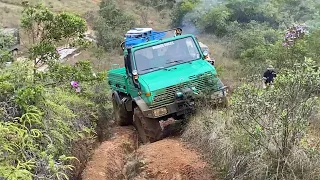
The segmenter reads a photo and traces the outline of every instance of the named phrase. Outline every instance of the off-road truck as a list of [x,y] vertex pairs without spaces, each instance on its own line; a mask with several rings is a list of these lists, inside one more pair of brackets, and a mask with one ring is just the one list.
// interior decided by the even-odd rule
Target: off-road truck
[[124,52],[124,61],[125,67],[109,70],[107,76],[108,82],[112,91],[112,96],[115,121],[120,125],[129,125],[133,123],[136,128],[143,143],[154,142],[163,138],[163,130],[159,123],[160,120],[167,120],[168,118],[183,119],[186,114],[194,112],[196,108],[195,100],[199,97],[203,97],[214,100],[218,103],[224,104],[226,101],[227,89],[216,75],[217,75],[215,67],[205,60],[207,55],[206,51],[202,52],[198,42],[193,35],[189,34],[181,35],[181,29],[173,29],[177,31],[176,36],[163,39],[153,40],[130,46],[125,47]]

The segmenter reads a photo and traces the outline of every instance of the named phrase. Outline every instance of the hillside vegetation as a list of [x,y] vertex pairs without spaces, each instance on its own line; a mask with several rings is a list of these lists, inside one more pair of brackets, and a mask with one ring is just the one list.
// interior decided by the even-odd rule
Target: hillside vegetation
[[[49,8],[54,11],[59,12],[65,11],[77,13],[81,15],[82,15],[89,11],[95,11],[99,9],[99,3],[98,1],[90,0],[75,0],[71,1],[67,0],[30,0],[29,3],[34,4],[39,3],[43,3]],[[22,5],[23,0],[1,0],[0,3],[0,21],[2,25],[7,26],[12,26],[17,27],[20,22],[21,12],[23,8]]]
[[[6,62],[16,60],[6,51],[13,44],[13,39],[0,31],[1,44],[0,97],[0,138],[1,146],[0,177],[11,180],[22,179],[66,179],[79,177],[95,146],[108,138],[111,133],[110,128],[112,121],[108,88],[105,79],[105,71],[110,68],[111,61],[120,62],[124,59],[120,56],[117,43],[127,29],[142,22],[135,16],[131,17],[132,11],[127,11],[121,7],[135,3],[128,1],[119,2],[105,1],[100,6],[99,2],[79,1],[45,1],[44,6],[38,4],[34,0],[25,5],[18,1],[2,1],[1,5],[7,11],[1,11],[4,18],[0,23],[9,27],[20,26],[26,60],[15,61],[9,66]],[[81,55],[91,59],[78,59],[71,63],[61,64],[53,60],[58,57],[56,48],[65,44],[85,50]],[[111,32],[116,39],[98,39],[99,43],[103,42],[112,44],[102,44],[102,48],[83,40],[83,35],[87,29],[97,29],[99,34]],[[108,19],[115,17],[131,18],[133,22],[116,30],[118,25],[122,25],[126,20],[118,20],[108,23]],[[37,71],[37,67],[43,63],[48,64],[48,70],[44,72]],[[74,88],[69,84],[73,81],[79,82],[79,88]],[[151,12],[152,7],[146,7],[145,12]],[[106,66],[101,67],[102,61],[107,61]],[[152,14],[151,19],[159,14]],[[113,12],[109,13],[110,7]]]
[[[219,74],[233,90],[230,100],[230,106],[225,109],[214,109],[211,103],[203,100],[198,106],[200,111],[191,118],[181,138],[201,149],[207,160],[215,170],[215,175],[220,179],[299,179],[311,180],[320,178],[319,133],[318,96],[320,84],[319,64],[320,30],[320,3],[316,0],[214,0],[210,1],[194,0],[169,1],[131,0],[115,1],[111,0],[95,1],[84,0],[72,1],[44,1],[46,6],[38,5],[36,1],[30,1],[28,6],[22,5],[20,1],[0,0],[0,20],[3,25],[12,27],[19,26],[22,30],[22,36],[26,39],[25,50],[26,61],[14,61],[10,66],[6,62],[15,59],[7,52],[13,39],[0,32],[0,144],[0,176],[10,180],[21,179],[69,179],[78,177],[98,141],[104,141],[109,137],[112,120],[106,73],[113,63],[121,64],[123,60],[119,46],[125,32],[132,27],[152,27],[156,29],[165,29],[170,26],[181,26],[185,32],[192,32],[208,45],[217,62],[216,66]],[[80,48],[83,53],[76,58],[66,63],[56,63],[57,56],[56,48],[65,44]],[[274,88],[266,90],[261,88],[261,73],[270,64],[275,67],[278,74]],[[291,45],[284,44],[285,32],[293,26],[303,23],[309,32],[294,39]],[[97,44],[84,41],[83,36],[87,29],[93,29],[97,37]],[[37,72],[38,63],[48,63],[48,72]],[[77,81],[80,88],[71,86],[71,81]]]
[[[187,0],[179,2],[174,11],[175,17],[172,22],[174,25],[181,24],[195,32],[201,34],[206,33],[205,37],[213,37],[215,41],[220,42],[230,51],[224,55],[233,58],[242,65],[237,67],[238,75],[242,81],[242,85],[233,92],[229,108],[222,111],[213,111],[209,103],[205,107],[201,101],[202,109],[199,114],[192,118],[182,138],[202,149],[220,174],[220,179],[316,179],[320,176],[319,161],[319,140],[318,133],[314,134],[318,129],[318,108],[319,74],[318,68],[319,62],[319,55],[317,49],[319,45],[319,2],[315,0],[306,1],[292,0],[279,1],[275,0],[266,1],[252,0],[208,1]],[[273,65],[278,73],[274,89],[263,90],[261,81],[263,71],[269,64]],[[289,44],[283,40],[290,27],[306,26],[310,34],[300,36],[296,35]]]

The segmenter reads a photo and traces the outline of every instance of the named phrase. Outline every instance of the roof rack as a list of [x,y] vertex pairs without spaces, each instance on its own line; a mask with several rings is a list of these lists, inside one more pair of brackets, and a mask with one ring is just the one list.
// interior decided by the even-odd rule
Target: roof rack
[[182,33],[182,29],[180,28],[174,28],[163,31],[155,31],[151,28],[136,28],[129,30],[125,35],[125,41],[123,41],[120,45],[120,46],[122,49],[123,50],[128,47],[132,47],[132,46],[136,45],[150,41],[155,40],[161,40],[165,37],[166,33],[166,32],[173,31],[174,31],[175,36],[181,35]]

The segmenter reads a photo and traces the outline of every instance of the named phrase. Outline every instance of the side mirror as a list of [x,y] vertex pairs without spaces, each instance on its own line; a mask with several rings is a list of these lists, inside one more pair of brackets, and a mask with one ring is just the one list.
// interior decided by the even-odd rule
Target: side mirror
[[137,70],[133,70],[132,73],[132,80],[135,88],[141,89],[140,82],[139,84],[138,78],[138,74]]
[[204,59],[206,60],[210,60],[208,50],[203,50]]
[[124,41],[120,44],[120,47],[123,51],[125,48],[125,41]]
[[133,70],[132,73],[133,76],[136,81],[138,78],[138,74],[137,70]]
[[203,54],[206,58],[209,54],[207,50],[204,50],[203,53]]

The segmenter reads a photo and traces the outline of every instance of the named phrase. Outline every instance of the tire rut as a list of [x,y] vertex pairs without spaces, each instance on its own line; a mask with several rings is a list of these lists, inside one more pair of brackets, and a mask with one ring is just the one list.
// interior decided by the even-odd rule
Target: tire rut
[[135,180],[196,180],[200,179],[205,180],[215,179],[211,175],[212,173],[209,169],[207,163],[203,161],[200,154],[194,150],[187,148],[186,144],[177,137],[171,137],[149,144],[142,145],[136,149],[137,145],[137,135],[134,127],[129,126],[125,127],[116,127],[114,137],[108,141],[102,143],[95,151],[82,174],[82,180],[122,180],[126,179]]
[[123,179],[123,175],[122,171],[125,164],[126,155],[129,151],[133,151],[135,147],[136,138],[136,134],[133,127],[116,127],[115,130],[114,137],[109,140],[102,143],[95,151],[91,159],[88,163],[85,169],[82,174],[82,180],[112,180]]

